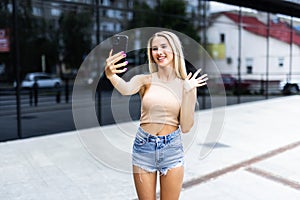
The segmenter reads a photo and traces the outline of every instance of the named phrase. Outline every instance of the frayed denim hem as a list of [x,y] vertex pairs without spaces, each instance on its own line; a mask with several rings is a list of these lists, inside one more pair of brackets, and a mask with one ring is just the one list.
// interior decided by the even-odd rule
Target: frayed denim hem
[[[149,173],[153,173],[157,171],[156,169],[152,169],[146,168],[144,166],[134,163],[133,166],[137,167]],[[138,171],[137,172],[133,171],[133,173],[142,173]]]
[[[145,172],[152,173],[159,171],[157,172],[159,172],[161,176],[166,176],[168,171],[178,167],[184,167],[184,160],[180,160],[177,164],[171,165],[170,167],[157,169],[150,169],[138,164],[133,164],[133,166],[137,167],[145,171]],[[141,173],[138,171],[133,171],[133,173]]]
[[160,175],[164,176],[168,174],[167,173],[168,171],[178,167],[184,167],[184,161],[182,160],[181,159],[178,163],[167,168],[161,169],[159,169]]

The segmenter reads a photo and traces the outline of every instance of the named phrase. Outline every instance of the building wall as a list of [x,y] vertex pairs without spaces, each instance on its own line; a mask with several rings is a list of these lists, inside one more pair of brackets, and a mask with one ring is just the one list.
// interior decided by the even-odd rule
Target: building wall
[[[218,44],[222,43],[221,38],[221,34],[224,34],[225,54],[225,58],[219,59],[214,59],[222,74],[237,74],[238,70],[239,42],[239,36],[238,25],[233,21],[221,14],[207,30],[207,38],[208,44]],[[254,79],[259,80],[266,75],[267,57],[267,38],[242,29],[241,36],[241,70],[242,78],[247,79]],[[270,37],[269,40],[269,80],[284,80],[289,73],[290,67],[290,44],[281,41]],[[293,44],[292,47],[292,72],[296,74],[300,72],[300,46]],[[247,72],[247,66],[252,66],[252,73]]]
[[[100,41],[102,41],[114,34],[123,31],[124,27],[126,27],[128,21],[132,19],[132,12],[125,11],[120,9],[132,9],[133,5],[133,0],[125,0],[127,1],[116,0],[114,1],[106,0],[99,1],[99,5],[104,7],[99,8],[100,28]],[[32,14],[39,17],[42,17],[48,20],[58,20],[61,14],[67,11],[75,10],[80,11],[80,10],[89,9],[95,6],[95,1],[91,0],[78,0],[66,1],[67,0],[59,2],[32,2]],[[95,34],[92,34],[93,43],[96,43],[96,38]],[[94,23],[94,32],[96,32],[96,23]],[[96,15],[94,19],[96,22]],[[112,8],[106,8],[110,6]]]

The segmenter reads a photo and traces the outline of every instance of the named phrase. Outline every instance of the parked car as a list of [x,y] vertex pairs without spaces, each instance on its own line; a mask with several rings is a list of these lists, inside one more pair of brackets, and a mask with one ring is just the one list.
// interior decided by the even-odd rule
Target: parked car
[[[233,90],[237,89],[238,85],[238,79],[229,74],[223,74],[221,75],[225,89],[226,90]],[[242,80],[241,79],[240,86],[242,90],[248,90],[248,88],[250,84]]]
[[[21,83],[21,87],[23,88],[27,88],[28,89],[36,87],[41,88],[60,88],[62,85],[62,80],[59,78],[46,73],[40,72],[36,72],[32,73],[27,73],[24,79]],[[16,83],[14,83],[14,86],[16,86]]]
[[299,93],[300,89],[300,80],[292,80],[288,81],[281,81],[279,85],[279,89],[282,93],[286,95],[295,94]]
[[226,93],[229,94],[235,94],[233,95],[240,94],[249,94],[250,92],[250,87],[251,83],[242,79],[240,83],[238,83],[238,79],[233,76],[230,74],[221,74],[221,76],[217,78],[215,77],[208,77],[207,86],[205,87],[201,87],[197,89],[198,95],[207,94],[208,94],[208,88],[210,93],[216,93],[223,92],[223,88],[224,88]]
[[238,83],[238,79],[234,77],[230,74],[222,74],[221,76],[225,90],[228,92],[233,92],[233,94],[238,94],[238,90],[239,90],[239,94],[244,94],[249,93],[249,91],[250,83],[247,82],[243,80],[240,81],[240,83]]

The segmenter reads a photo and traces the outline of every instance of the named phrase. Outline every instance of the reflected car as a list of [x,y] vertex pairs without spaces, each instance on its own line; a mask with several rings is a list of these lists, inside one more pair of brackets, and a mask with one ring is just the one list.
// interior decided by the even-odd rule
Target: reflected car
[[289,81],[281,81],[279,84],[279,90],[285,95],[291,95],[298,94],[300,91],[300,80],[291,80]]
[[239,84],[238,79],[229,74],[223,74],[221,75],[223,82],[224,86],[226,91],[231,91],[235,94],[238,94],[238,89],[240,94],[245,94],[249,93],[250,89],[249,90],[250,85],[247,81],[241,80]]
[[[27,73],[25,77],[21,84],[21,87],[24,88],[30,89],[35,87],[40,88],[60,88],[62,85],[62,80],[59,78],[46,73],[40,72],[35,72],[33,73]],[[16,86],[16,83],[14,83],[14,86]]]
[[239,94],[248,94],[250,91],[250,83],[246,81],[243,80],[239,83],[237,78],[236,78],[230,74],[221,74],[220,78],[212,78],[208,80],[208,85],[212,90],[212,92],[215,88],[215,92],[219,91],[220,89],[224,87],[226,93]]

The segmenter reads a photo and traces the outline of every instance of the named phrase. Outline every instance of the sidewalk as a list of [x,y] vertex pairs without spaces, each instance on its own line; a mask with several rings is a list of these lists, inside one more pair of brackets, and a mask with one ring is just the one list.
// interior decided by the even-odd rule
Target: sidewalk
[[[210,128],[212,110],[201,111],[197,113],[199,124],[197,137],[186,152],[186,159],[184,185],[180,200],[196,199],[215,200],[300,200],[300,124],[299,120],[300,114],[300,96],[291,96],[262,101],[241,104],[226,107],[226,115],[221,136],[211,153],[201,159],[200,152],[205,148],[211,148],[210,143],[205,143],[205,134]],[[11,200],[112,200],[136,199],[132,177],[132,174],[118,171],[104,165],[87,151],[78,135],[85,135],[96,134],[104,130],[95,129],[70,132],[53,135],[0,143],[0,199]],[[125,145],[121,148],[130,150],[131,143],[126,143],[120,135],[120,126],[105,126],[104,131],[109,140]],[[110,153],[103,151],[102,153],[109,157]],[[134,133],[135,126],[129,125]],[[104,141],[94,141],[95,145]],[[116,164],[118,159],[123,160],[117,156]]]

